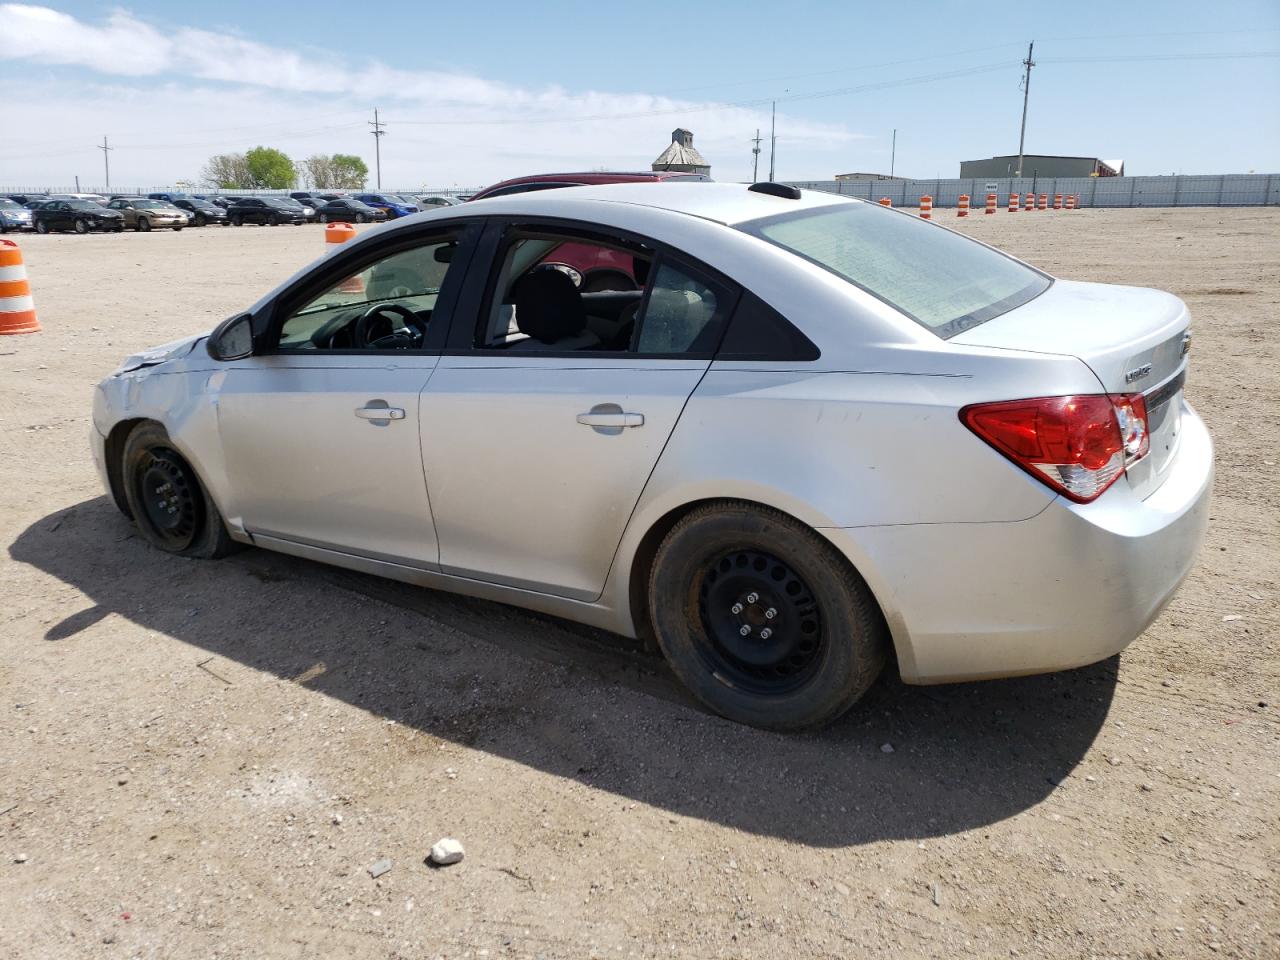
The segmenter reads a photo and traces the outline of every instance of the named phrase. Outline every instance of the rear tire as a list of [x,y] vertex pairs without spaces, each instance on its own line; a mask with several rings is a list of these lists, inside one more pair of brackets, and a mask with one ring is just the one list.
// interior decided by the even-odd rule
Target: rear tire
[[49,231],[49,225],[43,220],[37,220],[35,226],[35,231],[40,234],[47,234]]
[[220,512],[192,467],[173,446],[167,432],[157,423],[143,423],[133,430],[123,446],[121,474],[126,500],[140,533],[152,545],[167,552],[183,556],[212,559],[228,555],[241,546],[230,538]]
[[243,225],[243,219],[239,216],[231,216],[230,221],[231,225],[235,227],[239,227]]
[[786,731],[817,727],[833,721],[851,707],[873,684],[886,660],[887,630],[877,603],[863,580],[827,540],[795,519],[765,507],[725,500],[697,508],[676,523],[658,548],[649,577],[648,604],[655,635],[674,672],[699,700],[719,714],[747,725]]

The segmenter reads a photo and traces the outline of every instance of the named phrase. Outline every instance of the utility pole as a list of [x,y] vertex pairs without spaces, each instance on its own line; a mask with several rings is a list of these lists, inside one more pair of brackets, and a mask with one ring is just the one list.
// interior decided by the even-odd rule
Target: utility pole
[[752,183],[757,182],[758,178],[758,162],[761,151],[760,145],[761,141],[760,132],[758,128],[755,137],[753,140],[754,146],[752,151],[753,155],[753,170]]
[[383,128],[386,124],[381,124],[378,117],[378,112],[376,108],[374,110],[374,120],[369,122],[373,129],[371,133],[375,137],[376,177],[377,188],[381,191],[380,160],[380,138],[387,133]]
[[1018,163],[1015,176],[1021,178],[1023,174],[1025,131],[1029,93],[1031,67],[1036,66],[1032,58],[1034,43],[1030,42],[1027,57],[1023,62],[1025,69],[1023,81],[1024,99],[1021,124]]
[[104,157],[104,163],[105,185],[107,191],[110,192],[109,157],[109,152],[115,148],[110,147],[108,143],[108,139],[105,134],[101,145],[97,145],[97,148],[103,151]]
[[774,183],[775,171],[776,131],[776,101],[772,101],[771,118],[771,135],[770,139],[771,143],[769,176],[769,181]]
[[894,128],[892,136],[891,149],[891,162],[890,177],[892,178],[894,174],[896,155],[896,128]]

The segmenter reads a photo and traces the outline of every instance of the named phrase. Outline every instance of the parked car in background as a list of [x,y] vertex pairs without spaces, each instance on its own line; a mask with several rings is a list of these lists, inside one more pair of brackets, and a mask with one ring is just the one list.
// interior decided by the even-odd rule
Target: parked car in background
[[48,195],[44,194],[11,194],[6,197],[25,207],[28,204],[36,201],[49,199]]
[[104,196],[99,194],[87,193],[70,193],[68,194],[50,194],[47,199],[66,200],[87,200],[103,206],[107,205],[108,199]]
[[360,223],[385,221],[388,215],[384,209],[373,207],[359,200],[351,198],[338,198],[327,202],[317,211],[321,222],[353,222]]
[[12,230],[32,229],[32,212],[14,200],[6,198],[0,198],[0,234]]
[[172,200],[173,205],[187,213],[192,225],[197,227],[209,224],[225,225],[227,221],[227,214],[225,209],[206,200],[191,197]]
[[311,222],[315,221],[316,215],[315,209],[292,197],[275,197],[270,198],[281,204],[302,214],[307,222]]
[[194,195],[184,192],[159,192],[146,194],[148,199],[161,200],[172,203],[179,199],[191,199]]
[[45,197],[40,197],[28,200],[22,205],[27,209],[33,211],[50,202],[49,198]]
[[272,197],[244,197],[236,200],[227,209],[229,223],[236,227],[246,224],[271,225],[291,224],[298,225],[304,223],[306,219],[300,208],[287,205],[278,198]]
[[82,234],[95,230],[118,232],[124,230],[124,215],[118,211],[110,209],[92,201],[80,199],[66,200],[50,200],[44,202],[31,213],[35,231],[44,234],[52,231],[69,230]]
[[297,198],[299,203],[308,208],[314,211],[318,214],[320,208],[324,206],[328,201],[315,197],[306,197],[302,198]]
[[631,182],[654,183],[711,180],[707,175],[665,171],[640,171],[636,172],[587,172],[540,174],[510,179],[490,186],[467,198],[467,202],[493,197],[518,193],[585,185],[600,185]]
[[419,212],[417,205],[409,202],[395,194],[383,193],[364,193],[355,195],[354,199],[358,200],[368,205],[385,211],[387,219],[395,219]]
[[424,210],[434,207],[440,207],[456,205],[463,202],[456,197],[445,195],[425,195],[416,197],[419,207]]
[[[740,722],[789,731],[829,723],[859,699],[890,660],[906,683],[942,683],[1070,669],[1115,656],[1158,617],[1196,561],[1209,522],[1214,465],[1211,435],[1184,398],[1191,320],[1184,302],[1162,291],[1058,279],[945,227],[863,200],[772,184],[623,185],[495,198],[367,232],[302,271],[212,332],[130,357],[96,388],[89,440],[106,491],[153,547],[188,557],[219,557],[241,543],[538,610],[658,643],[676,676],[709,708]],[[641,290],[584,294],[542,260],[558,243],[604,245],[636,260]]]
[[124,225],[140,232],[146,232],[156,228],[166,228],[179,231],[189,224],[189,219],[187,214],[172,204],[165,201],[139,197],[116,197],[109,202],[108,209],[116,211],[123,217]]

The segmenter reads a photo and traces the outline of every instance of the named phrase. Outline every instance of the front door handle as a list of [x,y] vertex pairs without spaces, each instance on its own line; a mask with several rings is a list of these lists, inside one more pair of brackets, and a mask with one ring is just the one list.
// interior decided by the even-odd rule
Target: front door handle
[[354,412],[357,417],[372,421],[404,420],[406,415],[404,409],[390,407],[385,405],[379,406],[370,405],[362,408],[358,408]]
[[576,419],[579,424],[600,428],[622,428],[643,426],[644,416],[638,413],[618,412],[591,412],[578,414]]

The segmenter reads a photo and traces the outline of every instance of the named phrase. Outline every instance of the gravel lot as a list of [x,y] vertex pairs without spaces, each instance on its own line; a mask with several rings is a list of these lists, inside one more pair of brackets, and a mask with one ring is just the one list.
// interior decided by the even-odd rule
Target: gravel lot
[[[253,550],[219,563],[172,559],[144,545],[99,489],[86,446],[92,385],[131,351],[208,328],[323,251],[319,228],[211,228],[163,234],[21,237],[44,333],[0,340],[0,957],[116,958],[745,957],[1280,957],[1280,628],[1280,350],[1280,209],[1145,209],[938,217],[1066,277],[1164,287],[1188,300],[1196,320],[1189,395],[1216,435],[1219,470],[1213,519],[1201,562],[1163,617],[1121,657],[1067,675],[918,689],[887,677],[852,714],[822,734],[787,738],[732,725],[697,710],[660,664],[618,639],[509,608],[437,594]],[[422,860],[444,835],[466,845],[462,864],[434,870]],[[374,880],[366,869],[384,857],[392,868]]]

